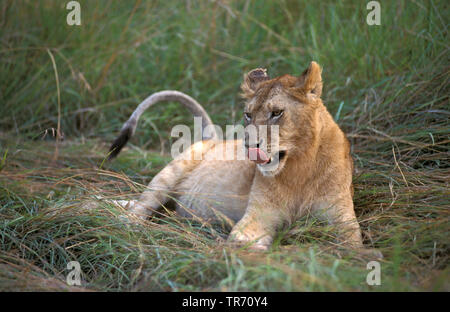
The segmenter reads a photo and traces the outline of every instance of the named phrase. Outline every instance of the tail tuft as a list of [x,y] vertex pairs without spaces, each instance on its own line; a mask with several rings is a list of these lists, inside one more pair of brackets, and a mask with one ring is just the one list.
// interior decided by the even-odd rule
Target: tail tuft
[[109,153],[108,160],[110,160],[116,157],[120,152],[123,147],[124,147],[131,137],[133,133],[133,129],[131,127],[127,127],[121,131],[120,134],[115,140],[111,146],[109,150]]
[[[173,90],[166,90],[154,93],[141,102],[124,125],[123,126],[119,136],[113,143],[109,151],[108,160],[115,158],[126,144],[135,132],[139,118],[144,112],[147,109],[156,103],[163,101],[173,101],[178,102],[190,110],[195,117],[202,117],[202,126],[203,130],[207,126],[213,125],[213,124],[209,116],[200,104],[196,100],[181,92]],[[218,137],[215,130],[210,139]]]

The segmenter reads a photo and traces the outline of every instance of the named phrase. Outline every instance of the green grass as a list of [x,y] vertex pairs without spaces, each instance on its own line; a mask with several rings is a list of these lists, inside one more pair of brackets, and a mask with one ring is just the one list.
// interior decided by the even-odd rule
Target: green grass
[[[449,6],[446,1],[382,1],[381,26],[366,25],[366,1],[82,1],[82,27],[68,27],[64,1],[5,1],[0,7],[0,290],[69,290],[266,291],[386,291],[449,290],[450,137],[448,31]],[[365,244],[383,251],[381,286],[367,286],[367,259],[346,253],[333,245],[336,230],[314,219],[304,218],[278,235],[270,253],[252,253],[245,249],[236,249],[224,243],[229,229],[182,219],[173,214],[150,221],[127,226],[118,217],[122,208],[95,199],[96,195],[123,199],[136,197],[156,173],[169,161],[171,127],[181,123],[192,124],[192,117],[176,103],[160,104],[144,115],[132,142],[113,163],[103,162],[108,146],[138,103],[153,91],[175,89],[190,94],[206,107],[214,122],[222,126],[242,122],[242,101],[238,95],[243,73],[255,67],[266,67],[273,76],[289,73],[300,74],[313,59],[323,66],[324,102],[350,139],[355,163],[355,209],[362,228]],[[65,282],[67,262],[81,262],[83,287],[68,286]],[[57,129],[59,123],[65,140],[55,145],[52,129]],[[90,201],[98,202],[96,209],[85,204]],[[60,102],[54,71],[58,74]]]

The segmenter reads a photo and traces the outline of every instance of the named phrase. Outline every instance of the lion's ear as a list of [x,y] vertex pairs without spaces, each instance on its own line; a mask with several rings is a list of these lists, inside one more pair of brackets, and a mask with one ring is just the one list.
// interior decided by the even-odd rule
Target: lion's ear
[[322,85],[321,68],[318,63],[312,61],[307,69],[303,73],[299,78],[299,87],[306,93],[311,93],[316,95],[320,98],[322,91]]
[[244,79],[242,85],[241,83],[242,96],[245,98],[251,98],[254,94],[261,82],[268,80],[270,80],[269,76],[267,74],[267,70],[262,68],[256,68],[244,75]]

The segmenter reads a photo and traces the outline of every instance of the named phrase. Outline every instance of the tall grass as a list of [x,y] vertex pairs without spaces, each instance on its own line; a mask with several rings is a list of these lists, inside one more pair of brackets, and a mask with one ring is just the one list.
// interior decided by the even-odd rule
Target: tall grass
[[[300,74],[311,60],[315,60],[324,66],[325,95],[324,99],[333,114],[344,100],[343,115],[360,106],[367,89],[381,85],[387,86],[400,73],[411,77],[428,66],[434,68],[446,66],[447,32],[445,1],[405,2],[387,2],[382,5],[382,26],[367,26],[365,3],[358,1],[322,1],[313,5],[305,1],[140,1],[135,3],[120,1],[82,1],[82,26],[68,26],[65,21],[67,12],[64,1],[6,1],[2,4],[5,18],[1,29],[2,45],[1,83],[2,89],[2,128],[33,137],[39,132],[57,125],[57,95],[52,64],[46,49],[51,49],[56,58],[61,83],[62,125],[65,135],[70,137],[107,135],[111,137],[140,100],[152,92],[169,88],[184,91],[200,101],[218,124],[237,123],[241,121],[242,106],[238,94],[238,86],[245,71],[258,66],[267,67],[273,76],[287,73]],[[164,138],[169,138],[168,130],[173,124],[190,121],[191,117],[176,104],[159,106],[146,116],[138,136],[159,144],[159,137],[149,124],[154,124]],[[423,80],[431,78],[429,71]]]
[[[449,188],[450,166],[448,5],[446,1],[382,1],[381,26],[366,25],[366,1],[82,1],[82,26],[67,26],[65,1],[5,1],[0,5],[0,289],[35,290],[281,290],[449,290]],[[266,67],[271,75],[300,74],[313,59],[323,66],[325,104],[351,140],[355,167],[355,207],[363,232],[365,244],[381,249],[385,256],[382,266],[382,285],[377,287],[366,285],[366,260],[344,253],[333,245],[334,229],[313,219],[303,219],[277,237],[270,253],[258,254],[231,248],[224,243],[228,229],[184,220],[174,215],[132,225],[120,221],[121,208],[103,200],[96,209],[87,204],[98,195],[114,198],[130,198],[136,196],[156,173],[170,160],[166,153],[160,154],[161,146],[167,151],[170,143],[170,128],[177,123],[192,124],[192,117],[176,103],[161,104],[144,115],[132,144],[114,163],[104,163],[107,146],[139,102],[150,93],[164,89],[176,89],[190,94],[203,104],[218,125],[242,122],[242,102],[238,95],[243,73],[255,67]],[[79,261],[83,270],[83,287],[70,287],[65,284],[66,263],[73,260]],[[64,138],[55,157],[54,135],[59,122]],[[60,92],[58,96],[55,69],[58,77]]]

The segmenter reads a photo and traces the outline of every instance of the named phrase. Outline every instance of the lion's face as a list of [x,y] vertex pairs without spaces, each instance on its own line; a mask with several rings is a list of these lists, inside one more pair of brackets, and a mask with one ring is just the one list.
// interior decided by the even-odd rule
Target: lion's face
[[244,114],[245,125],[247,130],[245,141],[245,145],[248,157],[257,163],[257,167],[264,176],[274,176],[281,172],[289,158],[300,152],[314,136],[315,129],[312,120],[319,103],[322,84],[320,74],[320,68],[314,61],[301,77],[286,75],[271,80],[264,69],[254,69],[247,74],[241,87],[247,100],[245,105]]

